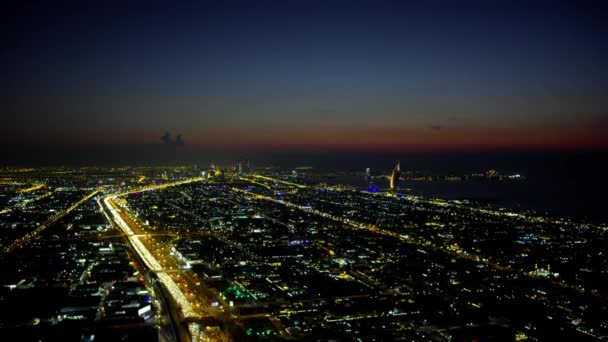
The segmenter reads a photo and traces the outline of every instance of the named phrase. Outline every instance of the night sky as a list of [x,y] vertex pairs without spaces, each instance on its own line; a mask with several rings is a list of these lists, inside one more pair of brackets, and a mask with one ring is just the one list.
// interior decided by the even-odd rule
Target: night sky
[[167,131],[182,134],[187,148],[273,149],[375,151],[463,151],[496,149],[603,150],[608,146],[608,11],[597,2],[544,3],[523,1],[431,2],[425,7],[404,2],[336,0],[316,3],[312,1],[215,1],[193,4],[114,2],[69,4],[52,1],[25,3],[19,0],[1,9],[2,43],[0,50],[0,146],[13,151],[32,146],[94,147],[162,144],[160,137]]

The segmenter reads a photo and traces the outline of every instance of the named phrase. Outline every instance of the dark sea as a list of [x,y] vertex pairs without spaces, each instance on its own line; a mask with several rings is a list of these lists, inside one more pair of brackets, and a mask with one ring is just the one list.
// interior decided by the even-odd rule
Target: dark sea
[[[402,175],[407,172],[434,176],[461,175],[496,170],[502,175],[520,174],[526,178],[522,180],[480,180],[450,181],[444,180],[422,181],[403,180],[399,182],[398,188],[414,194],[445,199],[467,199],[483,205],[502,207],[523,211],[528,210],[583,222],[608,223],[608,155],[603,152],[488,152],[472,154],[403,154],[399,157],[387,160],[386,155],[380,162],[377,156],[360,156],[359,168],[355,169],[349,164],[358,158],[334,157],[330,160],[325,159],[325,164],[322,168],[360,172],[360,176],[336,177],[328,183],[344,183],[366,190],[367,184],[363,173],[366,167],[370,167],[373,175],[388,175],[397,161],[401,162]],[[383,189],[388,187],[388,180],[376,177],[374,181]]]
[[[451,200],[468,200],[482,206],[499,207],[507,208],[517,211],[524,211],[531,210],[540,214],[548,214],[552,216],[566,218],[584,222],[601,223],[608,223],[608,216],[605,208],[594,193],[593,182],[584,185],[580,182],[575,184],[568,180],[533,178],[524,180],[515,181],[479,180],[451,181],[442,180],[422,181],[400,181],[398,187],[400,192],[429,197]],[[363,176],[359,177],[346,176],[325,180],[331,184],[347,184],[363,190],[368,188]],[[382,189],[388,188],[387,180],[377,179],[372,181]]]

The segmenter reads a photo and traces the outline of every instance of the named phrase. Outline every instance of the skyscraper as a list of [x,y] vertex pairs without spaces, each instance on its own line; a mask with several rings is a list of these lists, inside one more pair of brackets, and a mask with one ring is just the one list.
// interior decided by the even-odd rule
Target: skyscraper
[[390,188],[391,190],[395,190],[397,183],[399,179],[400,173],[400,163],[399,161],[391,173],[390,182]]

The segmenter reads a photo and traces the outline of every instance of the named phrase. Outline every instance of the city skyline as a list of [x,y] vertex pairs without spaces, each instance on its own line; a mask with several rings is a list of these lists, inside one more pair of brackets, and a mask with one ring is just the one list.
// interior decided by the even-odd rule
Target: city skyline
[[524,4],[460,2],[422,5],[391,2],[321,2],[207,2],[167,7],[154,3],[144,7],[133,4],[14,4],[5,13],[4,48],[0,56],[2,75],[0,143],[5,150],[50,149],[142,146],[161,143],[158,138],[166,131],[182,135],[189,148],[201,150],[227,148],[238,151],[283,149],[296,150],[424,152],[503,150],[606,150],[608,121],[606,24],[606,9],[598,2],[528,3]]
[[608,107],[608,9],[605,1],[510,1],[284,0],[108,1],[11,1],[0,12],[0,310],[0,335],[5,341],[60,342],[397,341],[476,342],[483,341],[608,341],[608,214],[603,196],[607,193]]
[[293,171],[276,168],[253,170],[237,161],[230,165],[201,168],[194,166],[8,168],[3,171],[0,198],[0,334],[26,341],[220,341],[401,340],[426,341],[598,341],[606,338],[605,245],[608,229],[605,222],[593,223],[520,207],[501,207],[499,203],[470,198],[462,190],[456,199],[419,194],[405,185],[414,183],[417,189],[447,182],[471,189],[480,185],[493,192],[527,186],[527,177],[493,170],[466,175],[433,176],[408,172],[398,181],[399,163],[390,177],[363,168],[357,172],[320,172],[306,167]]

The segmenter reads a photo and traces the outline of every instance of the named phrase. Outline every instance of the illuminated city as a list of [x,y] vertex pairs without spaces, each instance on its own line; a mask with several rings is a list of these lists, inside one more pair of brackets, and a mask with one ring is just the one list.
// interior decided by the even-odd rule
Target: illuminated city
[[[236,166],[200,170],[192,167],[160,168],[10,169],[3,173],[2,249],[3,312],[30,295],[46,305],[42,308],[22,306],[18,314],[2,317],[3,330],[59,337],[70,332],[85,339],[121,337],[126,328],[131,339],[210,341],[262,339],[343,340],[355,335],[363,339],[464,340],[482,338],[505,340],[592,339],[607,335],[605,290],[607,226],[581,223],[537,214],[483,206],[467,201],[428,198],[393,189],[395,170],[385,177],[374,177],[382,189],[373,192],[350,185],[313,183],[303,174],[270,169],[255,172]],[[503,182],[520,182],[521,175],[503,177]],[[496,177],[495,171],[478,177]]]
[[425,341],[437,342],[570,341],[608,341],[608,163],[608,5],[601,0],[519,1],[295,0],[153,1],[56,1],[10,1],[2,7],[0,68],[0,341],[33,342]]

